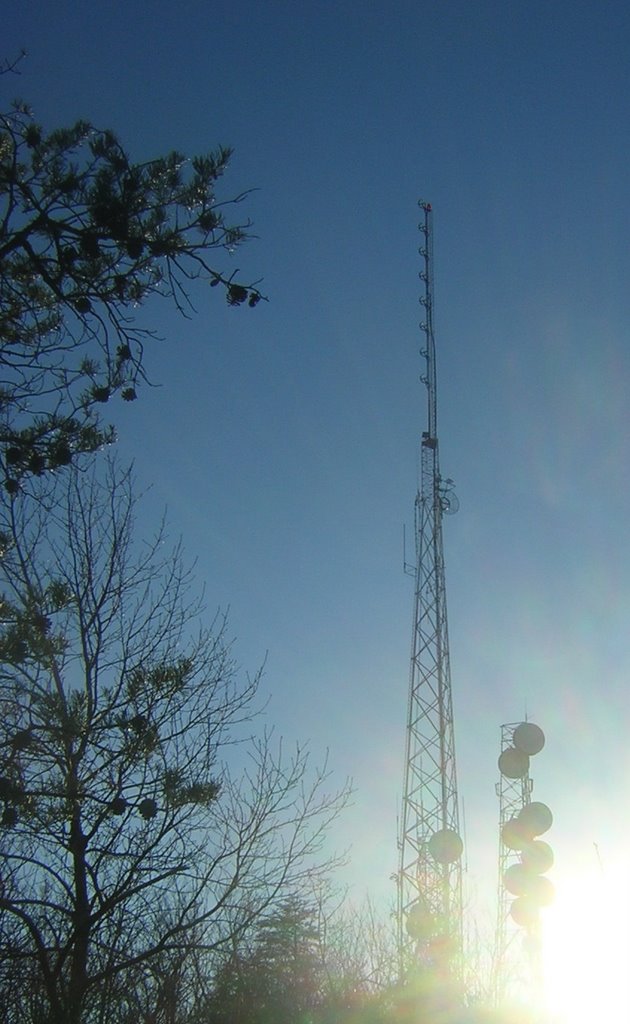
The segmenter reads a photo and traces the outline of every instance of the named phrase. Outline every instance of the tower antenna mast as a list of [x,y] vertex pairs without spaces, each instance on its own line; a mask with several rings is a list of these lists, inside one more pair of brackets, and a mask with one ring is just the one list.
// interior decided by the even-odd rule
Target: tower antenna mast
[[420,200],[422,242],[419,252],[424,264],[419,276],[424,286],[420,301],[425,313],[420,328],[425,338],[421,353],[426,362],[426,373],[420,378],[427,391],[427,429],[422,432],[420,451],[420,481],[415,503],[415,538],[416,542],[415,589],[402,810],[398,840],[399,854],[397,917],[400,977],[423,967],[453,981],[461,976],[463,931],[461,857],[463,850],[459,821],[442,532],[442,516],[457,511],[458,505],[451,479],[441,479],[437,430],[437,385],[434,332],[432,206]]
[[541,1013],[543,1006],[540,911],[553,900],[554,888],[546,873],[554,864],[553,848],[539,838],[551,827],[553,816],[547,805],[531,799],[533,784],[530,774],[530,759],[544,748],[545,738],[542,728],[526,720],[519,723],[504,724],[501,728],[501,751],[498,762],[500,778],[496,791],[500,801],[499,882],[497,906],[498,910],[492,982],[494,1004],[499,1007],[507,996],[529,1001],[534,1012]]

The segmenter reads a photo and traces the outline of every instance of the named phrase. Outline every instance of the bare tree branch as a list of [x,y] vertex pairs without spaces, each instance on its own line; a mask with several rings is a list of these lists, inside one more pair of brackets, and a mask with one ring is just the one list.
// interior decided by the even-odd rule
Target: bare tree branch
[[[49,1008],[70,1023],[115,1020],[102,1007],[102,993],[165,954],[172,956],[190,948],[217,949],[245,930],[276,901],[337,862],[324,848],[329,828],[348,798],[348,786],[331,793],[328,767],[312,769],[306,747],[287,754],[271,734],[251,738],[259,706],[259,675],[243,678],[235,665],[224,618],[218,615],[209,628],[203,625],[202,607],[178,546],[168,551],[163,530],[151,542],[136,546],[133,536],[135,508],[131,477],[109,462],[105,472],[70,473],[57,479],[56,502],[8,501],[3,511],[0,581],[3,620],[0,632],[0,795],[4,805],[0,843],[0,982],[19,960],[41,988]],[[22,1003],[13,1018],[28,1021]]]

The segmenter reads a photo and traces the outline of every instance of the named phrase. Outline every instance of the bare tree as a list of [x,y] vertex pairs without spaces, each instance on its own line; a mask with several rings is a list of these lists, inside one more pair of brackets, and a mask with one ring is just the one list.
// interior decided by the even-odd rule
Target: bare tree
[[12,500],[5,506],[0,567],[2,598],[0,641],[0,798],[4,805],[0,835],[0,989],[6,979],[4,1020],[73,1024],[124,1020],[119,994],[167,957],[174,964],[189,948],[216,949],[254,922],[272,903],[335,863],[322,852],[327,829],[348,798],[348,786],[333,794],[327,791],[327,768],[311,771],[307,750],[299,747],[287,757],[268,735],[252,736],[260,676],[242,679],[233,660],[224,620],[215,620],[210,629],[198,625],[201,608],[179,550],[166,551],[163,531],[148,545],[133,541],[134,501],[130,476],[110,465],[87,476],[72,469],[53,500]]
[[370,901],[358,908],[348,904],[329,878],[310,878],[299,891],[273,903],[255,925],[209,957],[202,954],[189,957],[185,965],[173,964],[168,983],[178,988],[177,1009],[181,1016],[160,1020],[159,1024],[296,1024],[307,1021],[311,1024],[344,1024],[366,1019],[376,1024],[396,1019],[400,999],[397,971],[398,962],[394,923],[390,917],[380,918]]
[[136,398],[138,382],[145,379],[144,346],[153,333],[136,322],[136,312],[152,294],[165,297],[186,316],[191,307],[188,288],[196,277],[224,291],[229,305],[256,305],[262,296],[256,285],[243,285],[234,272],[224,273],[214,260],[222,253],[232,253],[247,236],[248,222],[226,220],[227,214],[246,194],[222,201],[215,192],[232,154],[224,147],[189,160],[176,151],[149,162],[133,163],[113,132],[98,130],[86,122],[46,133],[22,102],[0,119],[0,460],[8,493],[17,493],[22,477],[68,464],[78,452],[93,451],[113,435],[98,417],[103,404],[118,393],[126,402]]
[[380,997],[393,990],[399,980],[395,938],[395,925],[392,912],[381,914],[368,897],[362,904],[356,905],[346,902],[333,909],[321,900],[318,905],[318,929],[330,1000],[349,1007]]

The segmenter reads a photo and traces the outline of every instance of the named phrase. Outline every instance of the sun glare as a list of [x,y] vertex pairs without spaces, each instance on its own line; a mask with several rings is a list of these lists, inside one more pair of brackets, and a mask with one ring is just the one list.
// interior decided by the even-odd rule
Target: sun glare
[[630,1020],[630,987],[627,982],[630,959],[630,884],[627,865],[618,864],[602,865],[595,850],[593,866],[574,875],[554,879],[556,886],[556,898],[553,906],[546,911],[543,938],[543,963],[547,1004],[552,1024],[598,1024],[603,1021],[618,1022]]

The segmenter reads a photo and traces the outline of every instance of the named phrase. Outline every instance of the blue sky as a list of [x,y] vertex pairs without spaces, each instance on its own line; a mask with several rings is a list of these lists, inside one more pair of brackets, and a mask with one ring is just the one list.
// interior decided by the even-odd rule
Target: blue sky
[[239,661],[253,670],[268,651],[266,684],[273,697],[268,716],[287,738],[311,738],[315,752],[329,746],[336,773],[355,777],[357,800],[339,829],[339,844],[354,843],[349,877],[383,897],[396,864],[396,809],[400,800],[412,603],[411,583],[402,573],[402,522],[412,523],[418,441],[425,417],[419,320],[418,197],[434,205],[441,471],[455,480],[462,510],[444,526],[460,794],[465,800],[471,889],[494,889],[498,808],[494,790],[501,724],[528,715],[547,732],[547,747],[534,764],[535,793],[555,810],[552,840],[566,876],[594,865],[596,842],[605,866],[627,857],[630,835],[624,816],[630,778],[628,680],[630,675],[629,240],[630,8],[619,2],[347,3],[84,2],[20,3],[4,15],[4,52],[29,51],[20,76],[0,79],[4,97],[23,96],[46,126],[84,118],[116,130],[137,160],[175,148],[191,153],[227,143],[236,149],[223,194],[256,188],[242,208],[258,236],[225,265],[263,283],[271,301],[254,309],[224,309],[215,293],[195,292],[196,317],[184,323],[161,306],[154,312],[165,341],[146,354],[155,387],[116,414],[123,454],[135,459],[141,484],[152,483],[151,508],[168,507],[171,526],[197,561],[210,606],[229,605]]

